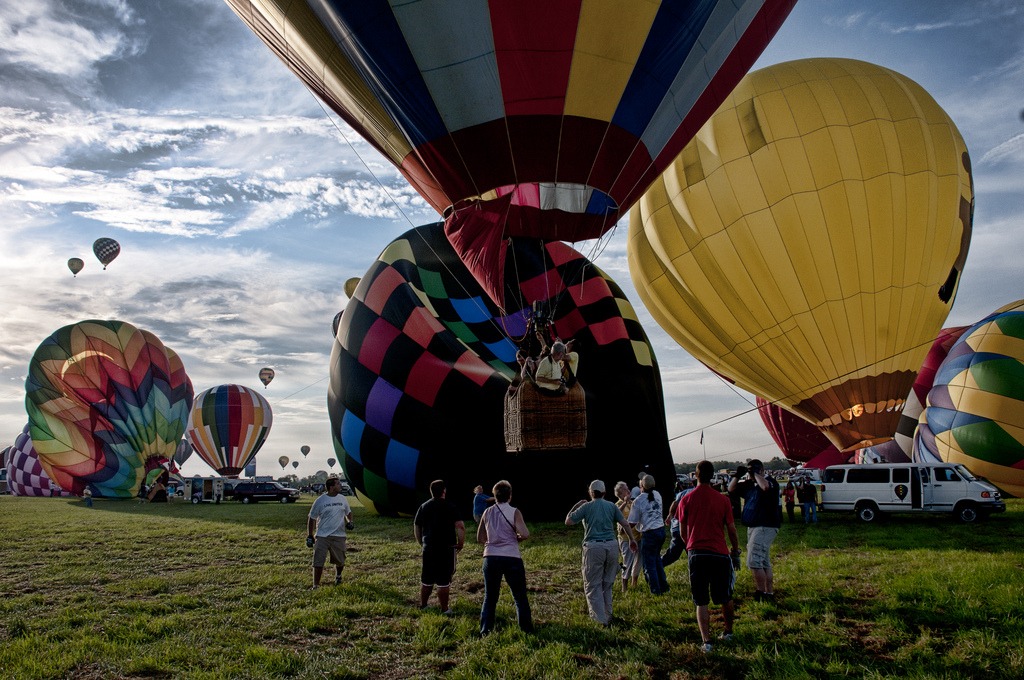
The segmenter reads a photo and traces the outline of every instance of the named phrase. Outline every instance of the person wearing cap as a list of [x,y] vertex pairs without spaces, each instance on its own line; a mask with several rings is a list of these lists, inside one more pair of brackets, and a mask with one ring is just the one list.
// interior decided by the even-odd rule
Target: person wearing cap
[[534,375],[535,384],[542,393],[550,395],[558,395],[565,394],[570,386],[575,383],[575,370],[578,365],[578,354],[569,350],[566,343],[555,341],[551,347],[550,354],[538,360]]
[[781,512],[779,496],[779,485],[775,479],[764,474],[764,465],[760,460],[752,459],[746,466],[745,475],[741,478],[739,468],[729,484],[729,493],[737,492],[744,500],[741,522],[748,527],[747,538],[747,565],[750,569],[754,580],[756,591],[754,597],[756,601],[774,601],[773,576],[770,554],[770,548],[778,533],[781,522]]
[[610,627],[612,619],[612,598],[618,567],[618,543],[616,539],[616,524],[630,537],[629,549],[635,553],[637,546],[629,526],[620,509],[612,502],[604,498],[606,490],[604,481],[594,479],[589,486],[590,500],[581,500],[574,505],[565,518],[566,527],[582,522],[584,527],[582,558],[582,573],[586,598],[590,617],[605,627]]

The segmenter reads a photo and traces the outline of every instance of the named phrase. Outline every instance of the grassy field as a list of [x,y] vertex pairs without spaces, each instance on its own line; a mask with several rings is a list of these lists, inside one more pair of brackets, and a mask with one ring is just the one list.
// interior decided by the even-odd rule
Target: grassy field
[[610,631],[587,619],[579,569],[581,529],[534,523],[524,553],[537,632],[529,636],[519,633],[506,587],[498,612],[498,630],[483,640],[477,634],[482,591],[481,546],[468,542],[453,587],[454,617],[417,609],[419,560],[409,521],[374,517],[357,508],[344,584],[311,591],[304,525],[310,499],[294,504],[151,505],[97,501],[91,510],[78,499],[0,498],[0,676],[12,678],[262,678],[551,677],[955,678],[960,677],[1021,678],[1024,668],[1024,501],[1010,500],[1008,513],[971,527],[944,517],[899,517],[878,525],[861,525],[850,515],[823,515],[818,526],[785,525],[775,546],[777,604],[754,603],[749,572],[742,571],[738,582],[736,639],[702,655],[683,563],[667,568],[673,591],[659,599],[640,589],[615,597],[617,623]]

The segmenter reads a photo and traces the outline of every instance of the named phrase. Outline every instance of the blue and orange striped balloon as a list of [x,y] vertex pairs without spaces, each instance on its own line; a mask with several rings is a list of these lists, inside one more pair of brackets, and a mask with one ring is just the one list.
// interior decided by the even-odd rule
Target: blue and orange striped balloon
[[271,406],[259,393],[247,387],[233,384],[226,384],[210,388],[197,395],[188,420],[187,436],[198,455],[217,472],[228,477],[237,477],[265,443],[273,421]]

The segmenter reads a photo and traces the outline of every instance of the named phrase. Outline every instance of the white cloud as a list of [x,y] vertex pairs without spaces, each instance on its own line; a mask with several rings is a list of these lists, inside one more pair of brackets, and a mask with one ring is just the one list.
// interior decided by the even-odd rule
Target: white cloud
[[8,3],[0,14],[0,58],[9,63],[21,65],[33,70],[70,80],[95,78],[96,63],[137,52],[141,47],[126,35],[121,28],[133,22],[133,12],[124,2],[92,2],[96,6],[112,10],[118,23],[101,22],[97,28],[85,26],[80,18],[70,14],[62,4],[37,0],[31,3]]

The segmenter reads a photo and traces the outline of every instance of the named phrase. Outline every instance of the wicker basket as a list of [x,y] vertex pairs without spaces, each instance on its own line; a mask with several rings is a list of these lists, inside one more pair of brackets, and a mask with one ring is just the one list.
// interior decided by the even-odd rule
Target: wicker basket
[[585,394],[578,382],[563,396],[551,396],[541,393],[533,383],[524,381],[513,396],[506,395],[505,406],[505,439],[507,452],[520,452],[524,450],[576,449],[585,447],[587,430]]

